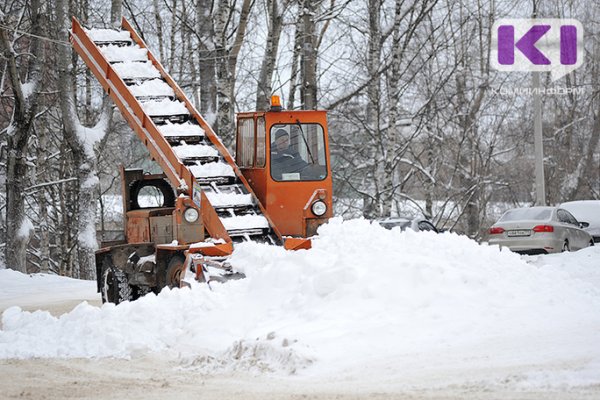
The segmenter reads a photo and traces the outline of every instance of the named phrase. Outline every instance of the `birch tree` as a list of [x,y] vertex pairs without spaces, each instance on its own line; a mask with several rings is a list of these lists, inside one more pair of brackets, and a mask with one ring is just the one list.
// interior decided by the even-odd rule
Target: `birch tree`
[[217,102],[216,63],[216,52],[214,39],[215,35],[213,21],[212,0],[197,0],[196,7],[196,34],[198,38],[199,46],[199,53],[198,68],[200,79],[200,112],[208,121],[212,126],[216,122]]
[[302,44],[301,69],[301,88],[302,108],[306,110],[315,109],[317,106],[317,57],[315,49],[316,45],[316,30],[315,19],[318,5],[322,2],[315,0],[304,0],[302,4]]
[[256,110],[268,110],[270,103],[270,97],[272,93],[272,81],[273,73],[276,63],[280,39],[283,23],[283,12],[287,6],[287,2],[283,2],[282,7],[279,6],[279,0],[266,0],[266,8],[268,31],[266,44],[260,70],[256,92]]
[[[11,123],[3,132],[6,138],[7,157],[6,166],[6,236],[5,259],[7,267],[26,273],[26,251],[33,227],[25,213],[25,191],[29,167],[28,157],[28,143],[35,129],[35,121],[39,94],[42,84],[43,69],[45,50],[43,45],[37,37],[43,35],[44,11],[40,1],[32,0],[28,9],[29,15],[25,13],[25,8],[20,12],[13,14],[0,14],[0,22],[4,27],[13,26],[15,34],[11,36],[6,28],[0,28],[0,44],[6,63],[6,69],[14,101]],[[27,30],[34,35],[19,40],[16,31]],[[23,41],[28,43],[21,48],[23,53],[19,54],[16,49],[21,47]],[[24,78],[25,82],[20,81]]]
[[[96,228],[97,192],[98,184],[96,156],[94,152],[94,144],[103,138],[109,128],[112,112],[112,105],[106,97],[103,102],[102,111],[98,122],[91,128],[84,127],[79,120],[73,85],[73,66],[70,61],[72,50],[64,46],[57,46],[58,87],[61,95],[60,104],[64,126],[64,134],[67,142],[72,151],[76,169],[75,173],[78,179],[78,235],[77,240],[80,277],[86,279],[95,279],[95,260],[94,253],[97,247],[96,238]],[[57,0],[57,14],[58,38],[64,42],[68,41],[68,31],[70,24],[70,9],[68,3],[64,0]],[[119,20],[121,3],[113,0],[112,5],[111,17],[113,26],[120,26]]]

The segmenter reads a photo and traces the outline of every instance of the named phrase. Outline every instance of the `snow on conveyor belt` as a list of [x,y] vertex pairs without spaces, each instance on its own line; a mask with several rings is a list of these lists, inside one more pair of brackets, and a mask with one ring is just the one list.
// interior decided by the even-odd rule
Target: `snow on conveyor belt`
[[216,177],[234,177],[235,173],[232,167],[228,164],[221,162],[214,162],[201,165],[194,166],[190,166],[189,168],[194,176],[199,178]]
[[204,136],[205,132],[199,125],[190,123],[188,122],[180,124],[176,124],[167,122],[167,123],[163,125],[159,125],[158,128],[161,134],[166,137],[173,136]]
[[219,153],[214,147],[206,145],[190,145],[185,144],[173,147],[175,154],[181,159],[196,157],[217,157]]
[[207,197],[209,201],[213,207],[240,206],[249,206],[254,204],[252,198],[252,194],[223,193],[205,192]]
[[178,100],[173,101],[168,99],[163,100],[142,102],[142,106],[147,114],[151,116],[162,116],[173,115],[190,114],[186,107],[184,103]]
[[158,79],[153,79],[145,81],[140,84],[134,85],[129,86],[129,90],[131,91],[133,95],[137,97],[152,96],[169,96],[174,97],[175,95],[174,91],[165,81]]
[[243,216],[227,217],[221,218],[221,221],[226,230],[230,231],[233,230],[258,229],[264,229],[269,227],[268,221],[264,216],[260,215],[241,215]]
[[108,45],[106,46],[100,47],[100,50],[109,62],[132,62],[147,61],[148,57],[147,55],[148,51],[142,48],[137,45],[131,46],[124,46]]
[[115,30],[111,29],[86,29],[87,34],[89,35],[92,41],[97,42],[110,42],[127,41],[131,41],[130,35],[128,31]]
[[143,79],[160,78],[161,76],[159,70],[155,68],[151,62],[147,61],[148,62],[126,62],[113,64],[112,66],[118,75],[123,79]]

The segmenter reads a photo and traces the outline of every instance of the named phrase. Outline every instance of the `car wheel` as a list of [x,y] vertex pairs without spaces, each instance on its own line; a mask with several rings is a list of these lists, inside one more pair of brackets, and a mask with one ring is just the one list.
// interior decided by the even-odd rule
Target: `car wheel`
[[101,290],[102,302],[104,303],[108,302],[116,304],[126,301],[130,301],[132,298],[132,288],[129,284],[126,274],[121,270],[112,265],[112,263],[108,262],[103,265],[101,285]]
[[589,247],[594,246],[594,241],[592,240],[590,240],[589,245]]
[[569,252],[570,250],[569,242],[566,239],[565,241],[562,248],[562,252]]

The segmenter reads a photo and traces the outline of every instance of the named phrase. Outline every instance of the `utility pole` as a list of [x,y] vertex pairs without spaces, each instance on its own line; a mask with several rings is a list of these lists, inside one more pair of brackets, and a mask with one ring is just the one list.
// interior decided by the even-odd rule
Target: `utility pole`
[[542,123],[542,116],[539,72],[533,72],[532,78],[533,88],[534,128],[535,167],[536,204],[539,206],[545,206],[546,204],[544,171],[543,158],[543,146]]
[[[542,123],[541,95],[540,92],[540,76],[538,71],[534,71],[532,76],[533,96],[534,120],[534,142],[535,166],[536,205],[545,207],[546,203],[544,170],[543,159],[543,146]],[[532,0],[533,11],[532,16],[533,19],[537,18],[538,0]]]

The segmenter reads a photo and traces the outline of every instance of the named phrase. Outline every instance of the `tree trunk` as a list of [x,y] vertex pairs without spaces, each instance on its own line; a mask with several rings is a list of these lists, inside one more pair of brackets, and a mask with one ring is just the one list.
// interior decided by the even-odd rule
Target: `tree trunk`
[[196,23],[199,40],[199,55],[198,70],[200,77],[200,113],[214,129],[216,126],[216,101],[217,97],[215,51],[213,19],[211,10],[212,0],[198,0],[196,13],[197,17]]
[[163,28],[162,19],[160,15],[160,9],[159,5],[158,0],[153,0],[154,15],[155,23],[156,23],[157,39],[159,48],[159,52],[160,62],[163,63],[166,61],[164,51],[164,45]]
[[[41,188],[37,194],[37,202],[39,209],[39,219],[37,222],[38,227],[40,244],[39,248],[40,266],[40,272],[46,273],[50,272],[50,236],[49,227],[48,204],[48,199],[45,188]],[[49,148],[46,127],[42,125],[37,131],[38,136],[37,151],[37,169],[36,167],[37,176],[48,176],[47,149]]]
[[302,93],[303,109],[307,110],[316,109],[317,105],[317,64],[315,50],[315,28],[316,0],[304,0],[303,21],[303,37],[301,66],[302,86]]
[[233,136],[233,127],[232,129],[233,115],[232,100],[229,94],[233,92],[233,80],[229,68],[228,55],[229,51],[227,43],[226,28],[230,12],[229,7],[228,0],[219,0],[218,3],[214,29],[215,33],[215,40],[217,64],[216,74],[217,88],[217,133],[227,146],[232,142]]
[[[65,139],[72,151],[78,182],[78,214],[77,225],[78,229],[77,244],[78,272],[77,277],[84,279],[95,279],[95,272],[96,228],[97,192],[98,194],[97,162],[93,147],[94,143],[87,143],[90,139],[86,137],[86,129],[80,123],[76,108],[75,93],[72,85],[73,79],[73,70],[70,61],[71,49],[62,45],[57,45],[57,63],[59,78],[58,86],[60,93],[60,105],[64,127]],[[68,41],[69,16],[67,0],[57,0],[57,16],[59,27],[59,40]],[[112,111],[112,105],[105,96],[99,121],[92,130],[100,130],[103,137],[109,128]]]
[[168,72],[172,74],[175,72],[175,63],[176,45],[177,23],[177,0],[172,0],[171,11],[172,9],[171,19],[170,42],[170,50],[168,62]]
[[268,110],[270,103],[270,98],[272,90],[272,77],[277,58],[279,43],[282,27],[282,17],[279,11],[278,0],[268,0],[267,5],[269,13],[269,26],[265,51],[262,62],[257,86],[256,109],[264,111]]
[[[28,175],[27,154],[28,141],[32,133],[42,75],[42,63],[44,59],[43,47],[37,37],[32,37],[29,52],[32,58],[27,73],[23,73],[18,54],[14,51],[8,34],[9,30],[0,29],[0,46],[6,60],[6,67],[14,98],[13,117],[7,135],[6,210],[6,240],[5,261],[7,267],[25,273],[27,268],[26,257],[26,250],[30,239],[32,226],[25,214],[25,188],[27,183],[26,179]],[[41,6],[39,0],[31,0],[31,19],[32,33],[37,36],[42,34],[42,23]],[[30,89],[26,94],[20,80],[21,76],[27,76]],[[8,17],[0,18],[3,25],[9,25]]]
[[288,97],[287,110],[293,110],[295,102],[295,97],[298,85],[298,61],[301,56],[302,44],[301,46],[303,33],[302,18],[303,17],[299,16],[295,24],[294,46],[293,51],[291,67],[290,84]]
[[367,124],[369,129],[376,134],[379,130],[380,94],[380,75],[379,71],[381,60],[381,27],[380,23],[381,13],[381,0],[369,0],[369,37],[367,67],[368,74],[370,79],[367,88],[368,100],[366,118],[367,116]]

